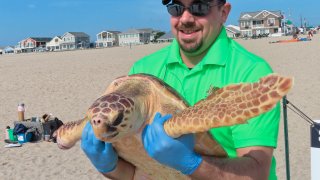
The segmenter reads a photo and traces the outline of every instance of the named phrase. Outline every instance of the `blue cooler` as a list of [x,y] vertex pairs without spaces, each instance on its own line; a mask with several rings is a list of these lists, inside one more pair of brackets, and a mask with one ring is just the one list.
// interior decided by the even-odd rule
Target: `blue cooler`
[[23,143],[30,142],[30,141],[32,137],[32,133],[19,133],[21,134],[17,134],[17,138],[19,143],[22,144]]

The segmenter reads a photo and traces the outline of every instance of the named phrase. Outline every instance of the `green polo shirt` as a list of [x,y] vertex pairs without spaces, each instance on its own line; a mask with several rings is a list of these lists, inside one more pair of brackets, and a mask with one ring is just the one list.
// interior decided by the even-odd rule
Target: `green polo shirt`
[[[150,55],[143,58],[135,63],[131,69],[129,74],[144,73],[150,74],[160,78],[176,90],[192,105],[204,98],[208,95],[208,90],[213,87],[222,87],[232,83],[247,82],[256,82],[261,77],[272,73],[272,69],[265,60],[247,51],[243,47],[233,40],[227,37],[225,28],[223,28],[220,34],[203,59],[195,67],[190,70],[183,62],[181,58],[177,41],[175,40],[168,46]],[[263,146],[276,147],[277,143],[280,114],[280,106],[278,102],[277,106],[270,111],[250,120],[245,124],[211,129],[209,132],[224,149],[230,158],[236,157],[236,149],[239,148],[254,146]],[[276,163],[273,157],[269,179],[277,179],[276,174]]]

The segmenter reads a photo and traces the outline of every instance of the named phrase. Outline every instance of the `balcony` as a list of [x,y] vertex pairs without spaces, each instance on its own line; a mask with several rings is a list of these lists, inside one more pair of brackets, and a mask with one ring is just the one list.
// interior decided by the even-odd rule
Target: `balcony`
[[257,25],[252,25],[252,28],[263,28],[265,26],[262,24],[255,24]]
[[101,39],[97,39],[97,42],[111,42],[115,41],[115,38],[105,38]]

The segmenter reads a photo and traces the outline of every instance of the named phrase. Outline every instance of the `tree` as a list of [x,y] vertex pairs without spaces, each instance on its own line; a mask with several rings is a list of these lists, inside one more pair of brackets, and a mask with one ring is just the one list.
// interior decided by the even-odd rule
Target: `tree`
[[164,32],[157,32],[155,36],[154,37],[153,42],[156,42],[158,38],[164,35],[166,33]]

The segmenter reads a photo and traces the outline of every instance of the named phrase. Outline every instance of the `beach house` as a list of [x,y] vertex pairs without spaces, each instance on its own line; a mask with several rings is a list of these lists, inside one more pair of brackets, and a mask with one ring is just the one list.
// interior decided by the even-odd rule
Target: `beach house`
[[97,39],[95,43],[97,48],[106,47],[119,46],[119,38],[118,34],[122,33],[119,31],[103,31],[99,33],[96,36]]
[[240,27],[238,26],[233,25],[230,25],[226,26],[226,28],[227,36],[231,38],[238,38],[241,34]]
[[148,29],[131,29],[127,31],[119,34],[119,46],[137,45],[146,44],[150,42],[152,37],[152,30]]
[[16,51],[19,52],[30,52],[41,51],[45,49],[46,48],[46,44],[51,41],[52,38],[48,37],[30,37],[28,38],[23,40],[19,42],[17,46],[16,47]]
[[66,32],[61,38],[62,40],[60,46],[62,51],[63,50],[71,50],[89,48],[90,46],[90,36],[83,32]]
[[60,48],[62,41],[62,40],[61,36],[54,36],[56,37],[52,38],[52,40],[46,44],[46,49],[49,51],[57,51],[61,50],[61,46]]
[[7,46],[4,48],[3,49],[1,52],[3,52],[0,54],[9,54],[14,53],[14,47],[12,46]]
[[156,37],[158,33],[163,32],[159,30],[155,30],[151,28],[142,28],[144,29],[140,29],[138,30],[142,31],[146,33],[150,33],[149,42],[152,42],[156,40]]
[[281,13],[281,11],[275,11],[261,10],[263,11],[249,12],[243,12],[240,14],[239,23],[241,34],[244,37],[249,37],[263,35],[276,34],[281,33],[281,21],[283,17]]

